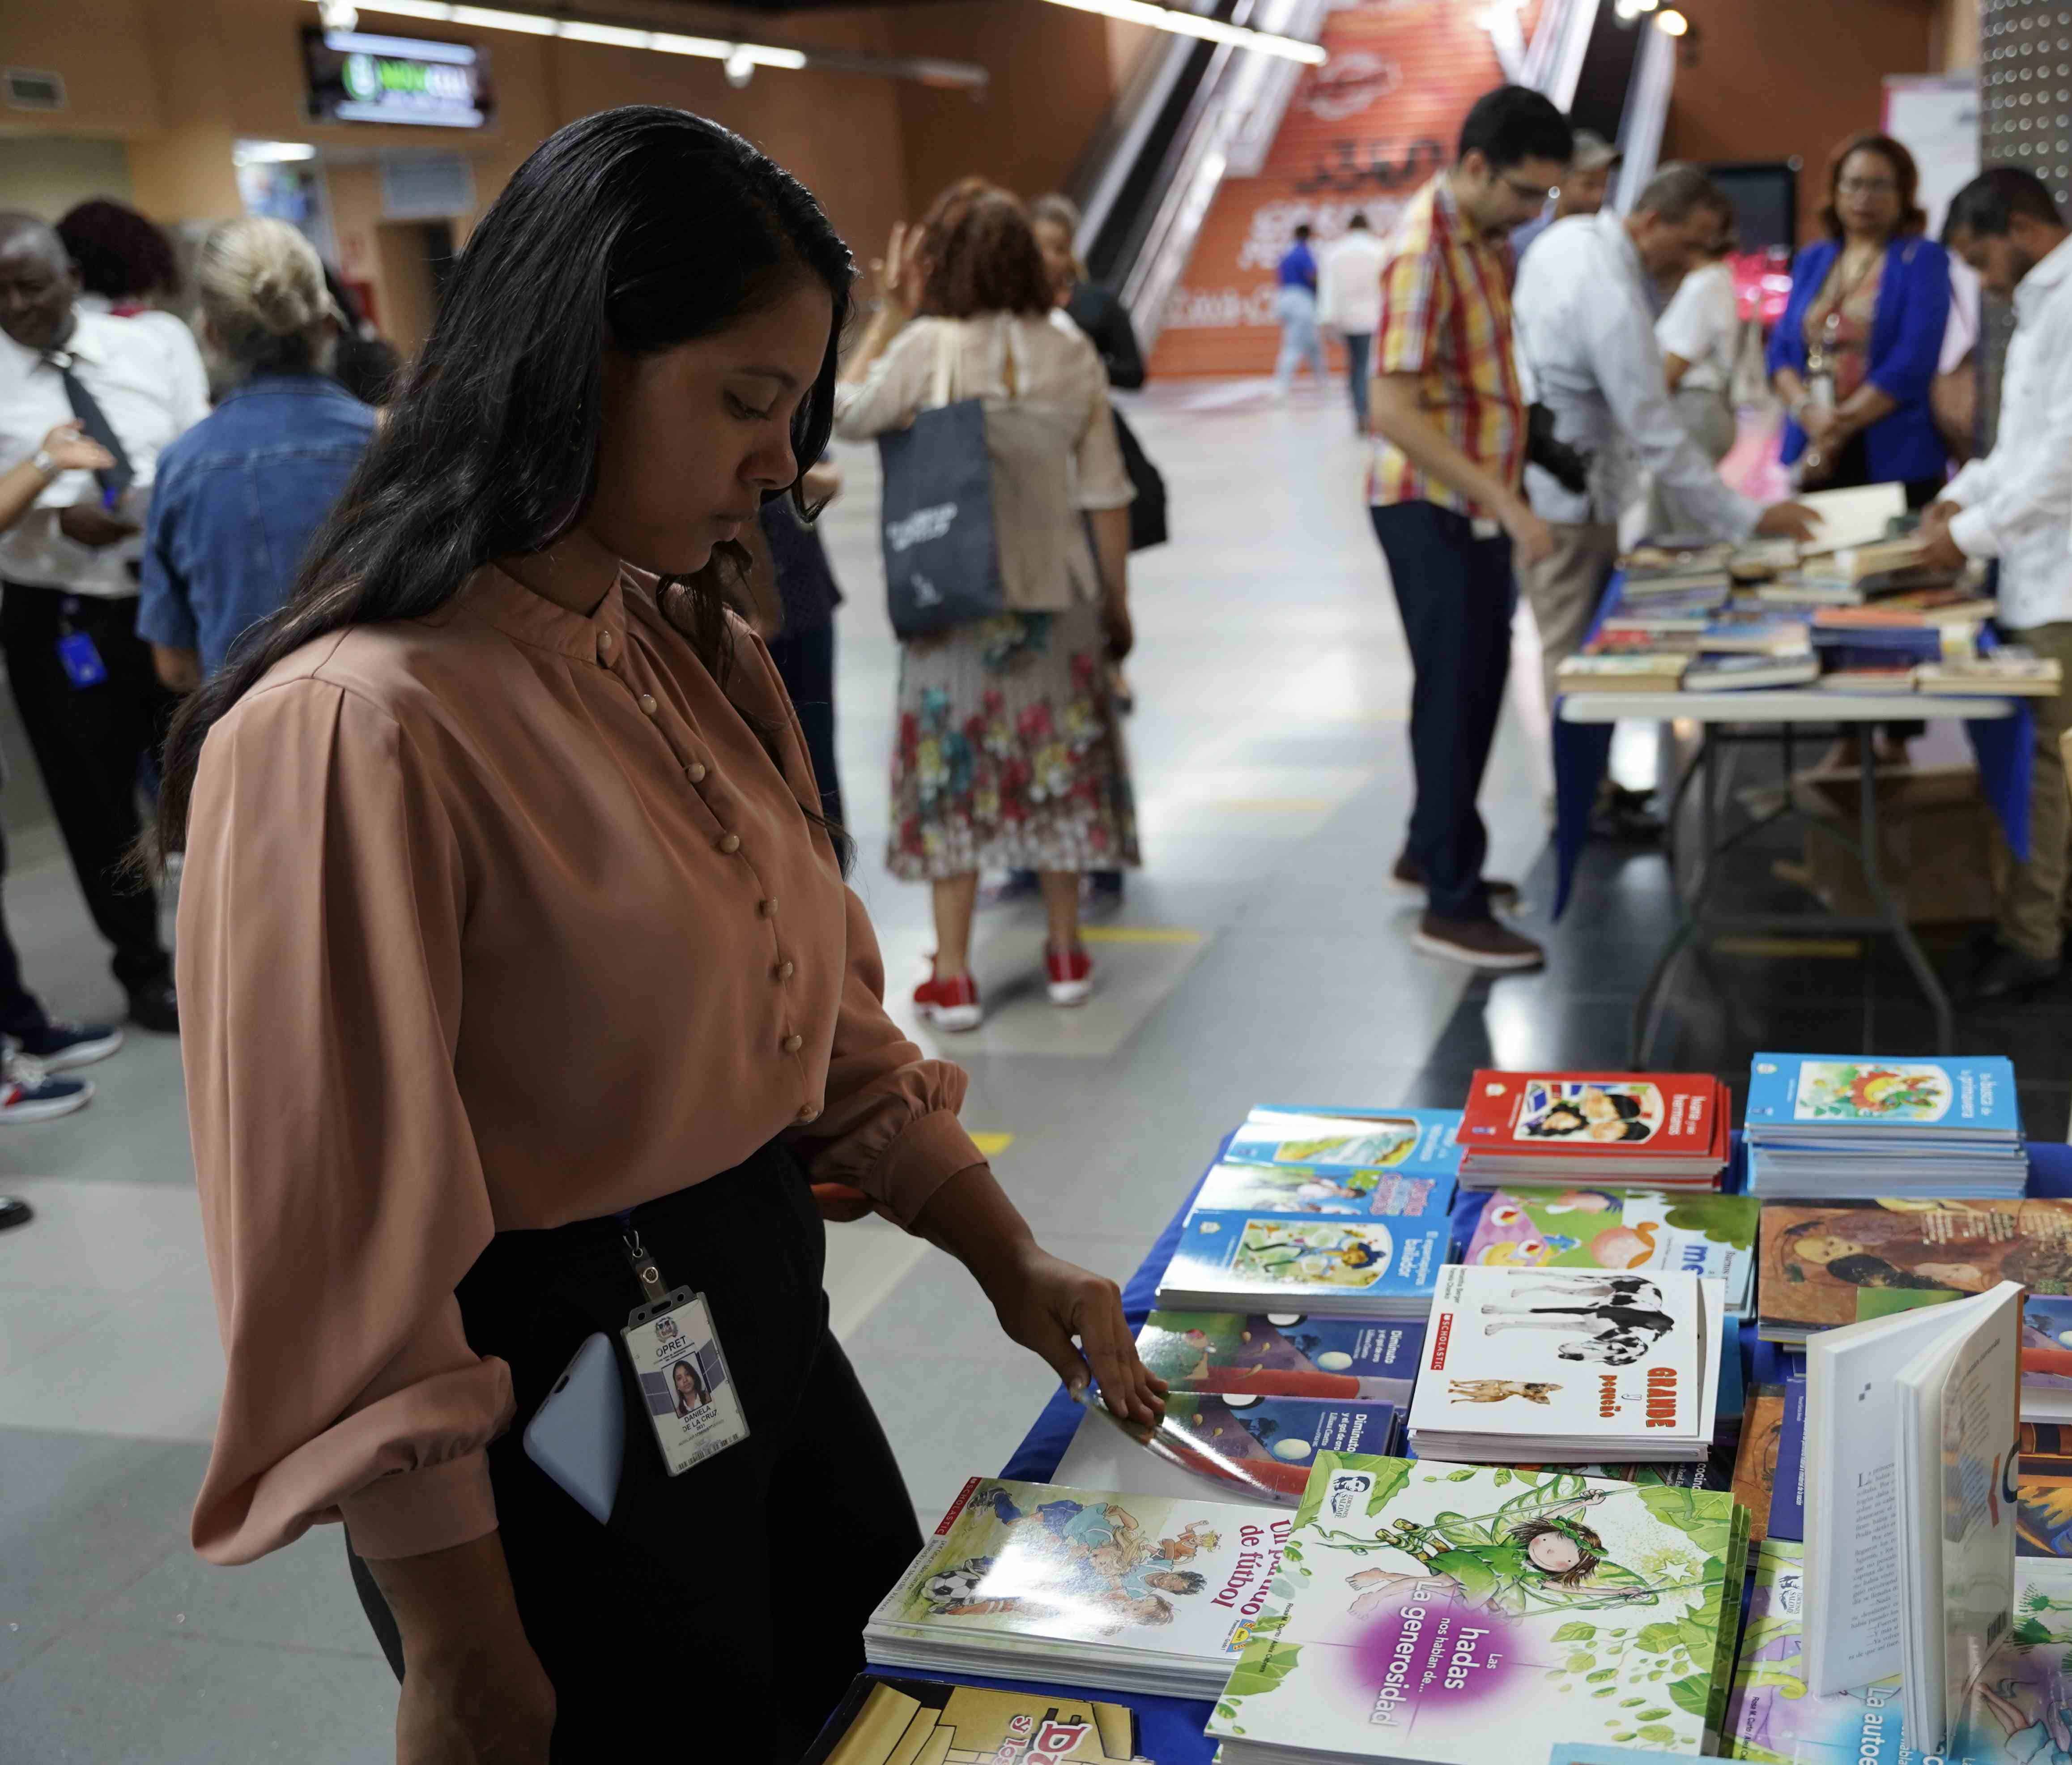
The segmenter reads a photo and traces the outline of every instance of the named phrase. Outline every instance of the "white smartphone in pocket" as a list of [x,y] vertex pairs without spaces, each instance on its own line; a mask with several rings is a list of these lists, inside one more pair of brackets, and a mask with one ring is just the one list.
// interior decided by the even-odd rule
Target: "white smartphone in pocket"
[[625,1431],[623,1392],[613,1345],[606,1335],[598,1331],[585,1340],[524,1430],[522,1441],[528,1457],[600,1524],[608,1523],[614,1506],[623,1463]]

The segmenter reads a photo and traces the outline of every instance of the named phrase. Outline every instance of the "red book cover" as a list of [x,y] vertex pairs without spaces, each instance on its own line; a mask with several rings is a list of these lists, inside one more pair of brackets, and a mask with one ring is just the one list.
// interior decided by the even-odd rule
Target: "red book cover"
[[1469,1159],[1553,1158],[1688,1160],[1693,1166],[1725,1162],[1729,1145],[1723,1087],[1711,1075],[1574,1072],[1521,1073],[1483,1070],[1474,1074],[1459,1131],[1459,1142]]

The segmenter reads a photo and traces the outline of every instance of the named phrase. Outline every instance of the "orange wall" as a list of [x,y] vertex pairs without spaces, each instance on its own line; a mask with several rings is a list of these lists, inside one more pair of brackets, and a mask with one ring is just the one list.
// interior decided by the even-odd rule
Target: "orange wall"
[[[985,65],[994,84],[980,98],[874,76],[760,69],[746,89],[730,88],[714,62],[368,15],[365,27],[397,35],[466,36],[487,48],[498,109],[491,126],[475,134],[310,122],[304,113],[298,29],[315,17],[306,0],[0,0],[0,64],[56,69],[67,80],[71,108],[54,117],[0,111],[0,143],[9,132],[124,138],[129,144],[134,201],[161,222],[215,220],[239,211],[229,150],[237,136],[299,140],[360,154],[398,148],[461,152],[472,160],[479,201],[490,202],[523,157],[555,127],[598,109],[634,101],[683,105],[740,130],[812,188],[861,261],[878,254],[894,220],[916,214],[952,178],[977,171],[1030,195],[1058,186],[1075,163],[1150,33],[1033,0],[948,0],[947,4],[807,12],[782,19],[672,7],[652,14],[679,29],[787,36],[830,47],[947,57]],[[395,314],[398,342],[413,345],[409,292],[384,288],[394,247],[380,236],[378,181],[364,163],[326,165],[341,253],[350,273],[374,280],[385,323]]]
[[1852,133],[1880,124],[1884,75],[1930,72],[1934,7],[1926,0],[1690,0],[1684,6],[1697,33],[1694,61],[1678,69],[1663,149],[1663,158],[1717,162],[1802,158],[1798,220],[1802,241],[1816,232],[1815,216],[1825,200],[1825,163],[1833,146]]

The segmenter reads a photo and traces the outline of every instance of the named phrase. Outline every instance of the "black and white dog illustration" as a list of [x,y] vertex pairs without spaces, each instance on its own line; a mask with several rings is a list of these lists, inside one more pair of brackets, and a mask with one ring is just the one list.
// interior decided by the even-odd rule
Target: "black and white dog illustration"
[[1657,1284],[1637,1276],[1584,1274],[1575,1279],[1515,1284],[1511,1290],[1517,1294],[1553,1293],[1577,1302],[1564,1305],[1488,1303],[1481,1307],[1483,1314],[1499,1320],[1485,1325],[1486,1335],[1514,1328],[1585,1333],[1581,1339],[1563,1343],[1556,1351],[1560,1359],[1596,1361],[1615,1366],[1628,1365],[1644,1357],[1661,1336],[1672,1330],[1675,1321],[1663,1309],[1663,1295]]

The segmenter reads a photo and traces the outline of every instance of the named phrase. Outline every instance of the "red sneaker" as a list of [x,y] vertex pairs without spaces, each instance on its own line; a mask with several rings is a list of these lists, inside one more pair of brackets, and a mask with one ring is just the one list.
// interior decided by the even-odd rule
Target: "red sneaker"
[[1068,952],[1060,952],[1046,944],[1046,957],[1048,995],[1052,1003],[1060,1006],[1075,1006],[1083,1003],[1093,991],[1092,963],[1083,947],[1075,946]]
[[983,1011],[975,979],[968,973],[949,980],[937,979],[932,974],[915,990],[914,1002],[923,1017],[946,1031],[967,1031],[977,1028],[982,1021]]

